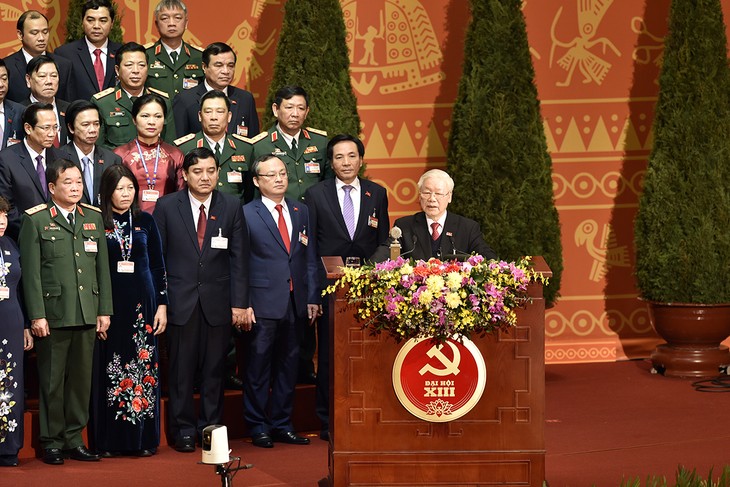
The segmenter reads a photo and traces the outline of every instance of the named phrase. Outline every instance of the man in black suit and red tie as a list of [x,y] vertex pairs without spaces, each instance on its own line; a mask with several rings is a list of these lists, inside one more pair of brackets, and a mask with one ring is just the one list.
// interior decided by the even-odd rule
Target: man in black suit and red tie
[[[169,304],[168,309],[169,398],[170,402],[168,423],[175,449],[182,452],[194,452],[196,438],[206,426],[222,423],[224,361],[233,326],[242,326],[249,309],[248,250],[245,245],[248,239],[240,198],[215,190],[220,170],[210,148],[194,148],[185,157],[182,170],[188,189],[167,195],[158,200],[153,214],[160,231],[167,271]],[[200,380],[200,411],[196,420],[193,398],[193,385],[197,375]]]
[[173,109],[177,136],[182,137],[190,133],[196,133],[201,131],[200,108],[200,101],[203,95],[209,91],[216,90],[223,92],[229,99],[231,103],[230,111],[231,117],[228,124],[227,133],[240,135],[244,137],[252,138],[259,133],[259,122],[253,95],[248,91],[231,85],[234,75],[237,58],[235,53],[230,46],[221,42],[213,42],[202,52],[202,65],[205,76],[205,80],[196,87],[184,91],[175,96],[173,100]]
[[[486,260],[498,258],[496,254],[485,241],[479,225],[476,221],[447,211],[447,207],[451,201],[455,182],[445,171],[434,169],[424,173],[418,181],[419,201],[423,211],[396,220],[393,226],[401,228],[402,236],[398,239],[402,248],[401,255],[415,259],[427,260],[433,257],[442,258],[465,256],[472,253],[481,254]],[[389,246],[392,240],[390,237],[385,243],[381,245],[372,256],[372,260],[377,262],[387,260],[390,254]]]
[[[310,212],[311,239],[316,240],[318,256],[340,256],[344,261],[349,257],[358,259],[362,262],[373,254],[379,245],[387,240],[389,227],[388,200],[385,188],[371,181],[358,177],[363,161],[365,151],[363,143],[356,137],[344,133],[332,137],[327,146],[327,157],[335,175],[335,179],[327,179],[309,188],[304,195]],[[316,388],[316,412],[322,424],[320,435],[322,439],[329,439],[329,303],[324,303],[322,316],[317,323],[317,348],[318,352]],[[318,258],[319,272],[319,291],[331,283],[327,279],[321,262]]]
[[114,22],[115,12],[110,0],[88,0],[83,4],[81,18],[84,37],[58,47],[54,52],[58,56],[62,57],[70,61],[74,68],[72,75],[76,99],[90,100],[93,95],[115,85],[115,55],[121,44],[108,40]]
[[48,163],[62,157],[61,153],[53,148],[53,142],[57,135],[58,128],[53,106],[49,104],[34,103],[25,109],[22,117],[25,137],[22,143],[18,143],[0,151],[0,194],[8,200],[11,205],[11,210],[8,214],[8,235],[17,241],[20,229],[20,220],[24,211],[35,206],[48,201],[48,188],[45,173]]
[[[25,99],[29,97],[30,91],[25,82],[26,68],[31,59],[43,54],[48,54],[47,47],[49,36],[49,28],[48,19],[40,12],[31,10],[21,13],[16,24],[17,28],[17,35],[22,44],[21,49],[5,58],[10,77],[10,84],[7,98],[20,104]],[[50,56],[57,62],[59,77],[59,87],[57,96],[63,100],[69,101],[75,99],[75,91],[71,76],[73,69],[71,62],[64,58],[57,56]]]

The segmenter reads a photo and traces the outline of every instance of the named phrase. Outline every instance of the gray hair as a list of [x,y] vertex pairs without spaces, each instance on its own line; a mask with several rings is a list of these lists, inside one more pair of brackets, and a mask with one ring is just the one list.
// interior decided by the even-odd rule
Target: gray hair
[[182,0],[160,0],[160,1],[155,8],[154,13],[154,18],[157,19],[160,11],[164,9],[169,9],[173,10],[178,9],[183,10],[187,17],[188,12],[186,6]]
[[420,192],[426,180],[431,179],[437,179],[441,180],[446,183],[447,188],[448,192],[452,192],[454,188],[454,182],[450,175],[444,171],[439,169],[433,169],[425,172],[419,179],[417,185],[419,192]]

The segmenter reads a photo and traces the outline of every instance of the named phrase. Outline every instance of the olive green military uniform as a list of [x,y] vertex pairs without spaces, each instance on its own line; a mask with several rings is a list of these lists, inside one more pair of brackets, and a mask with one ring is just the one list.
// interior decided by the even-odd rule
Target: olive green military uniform
[[92,363],[97,317],[113,314],[112,293],[105,231],[100,211],[96,208],[86,204],[77,205],[73,228],[53,203],[49,202],[27,210],[23,216],[19,239],[23,272],[23,289],[28,319],[47,318],[51,335],[35,339],[38,361],[38,373],[40,389],[39,413],[40,425],[40,441],[42,448],[72,449],[84,444],[81,433],[88,421]]
[[273,154],[284,162],[287,168],[288,176],[288,186],[286,197],[304,202],[304,193],[310,187],[325,179],[334,177],[334,173],[329,163],[326,159],[326,149],[328,141],[326,132],[311,128],[302,129],[299,135],[297,150],[294,154],[278,130],[276,124],[267,131],[263,132],[251,139],[254,145],[254,159],[264,154]]
[[[222,146],[221,154],[218,158],[218,164],[220,168],[219,179],[217,189],[222,192],[232,194],[240,198],[243,203],[251,201],[254,195],[254,187],[249,169],[252,160],[253,148],[251,139],[235,134],[225,136]],[[175,145],[185,154],[189,153],[193,148],[205,147],[215,152],[202,132],[189,134],[174,141]]]
[[[94,95],[91,101],[98,107],[101,114],[101,121],[99,139],[99,144],[112,149],[132,141],[137,135],[137,130],[132,118],[132,108],[133,102],[118,83],[115,87],[106,89]],[[167,114],[161,136],[163,140],[169,143],[173,142],[175,135],[174,119],[171,101],[167,93],[158,90],[154,88],[145,88],[144,93],[156,93],[166,100]]]
[[159,41],[145,45],[148,64],[148,74],[146,85],[167,93],[172,97],[184,90],[192,88],[203,82],[205,77],[202,67],[202,48],[183,42],[182,48],[177,60],[174,64],[166,50]]

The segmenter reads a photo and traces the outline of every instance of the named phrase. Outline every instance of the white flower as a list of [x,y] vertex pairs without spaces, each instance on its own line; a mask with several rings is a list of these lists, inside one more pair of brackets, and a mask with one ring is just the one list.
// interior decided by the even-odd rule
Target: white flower
[[0,416],[4,416],[8,415],[11,411],[11,410],[7,403],[3,402],[1,403],[0,404]]
[[0,369],[0,380],[6,379],[7,375],[5,371],[5,370]]
[[7,358],[10,359],[12,358],[12,353],[9,352],[7,355]]
[[8,428],[10,432],[14,432],[17,426],[17,421],[14,419],[13,419],[8,422]]
[[12,392],[6,391],[2,391],[4,392],[0,392],[0,402],[2,403],[6,403],[10,401],[13,396]]
[[7,345],[8,342],[7,339],[3,339],[2,343],[3,345]]

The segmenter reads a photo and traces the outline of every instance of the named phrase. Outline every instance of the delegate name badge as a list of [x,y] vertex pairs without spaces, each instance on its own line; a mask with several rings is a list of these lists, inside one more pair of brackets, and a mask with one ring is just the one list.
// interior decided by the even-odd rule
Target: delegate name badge
[[216,249],[228,249],[228,239],[222,236],[222,229],[219,228],[219,232],[217,236],[211,238],[211,248]]
[[16,144],[20,142],[20,140],[15,138],[9,138],[7,141],[7,147],[9,147]]
[[10,298],[10,288],[5,286],[0,286],[0,300],[5,300]]
[[368,226],[369,226],[376,229],[378,228],[378,220],[377,218],[373,216],[369,216],[368,219]]
[[132,261],[126,261],[122,260],[124,261],[118,261],[117,266],[117,272],[120,273],[127,273],[129,274],[134,273],[134,262]]
[[159,198],[159,191],[150,189],[147,189],[142,191],[142,201],[145,202],[156,202]]
[[237,125],[236,130],[238,135],[240,135],[246,137],[248,136],[248,127],[243,125]]
[[485,362],[476,344],[468,339],[462,338],[463,343],[449,338],[444,344],[435,344],[428,338],[408,340],[399,351],[393,366],[392,377],[394,389],[399,400],[404,408],[413,415],[420,419],[431,422],[448,422],[462,417],[475,407],[484,392],[487,378]]
[[305,163],[305,173],[314,174],[319,174],[320,172],[320,167],[319,163],[315,162],[311,162],[309,163]]
[[305,232],[300,232],[299,235],[299,242],[303,244],[301,245],[307,246],[308,244],[308,237]]
[[227,172],[227,182],[230,183],[241,183],[243,182],[242,173],[237,171],[231,171]]
[[199,84],[198,80],[190,78],[184,78],[183,81],[183,89],[190,89],[195,87]]
[[90,253],[97,253],[98,251],[98,243],[95,241],[91,240],[88,240],[84,241],[84,248],[85,252]]

